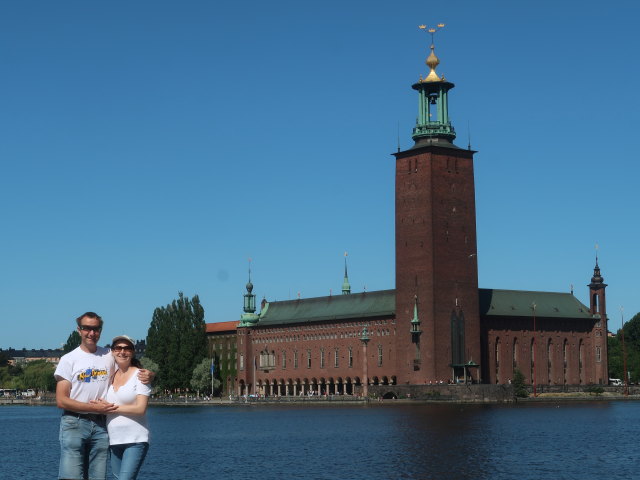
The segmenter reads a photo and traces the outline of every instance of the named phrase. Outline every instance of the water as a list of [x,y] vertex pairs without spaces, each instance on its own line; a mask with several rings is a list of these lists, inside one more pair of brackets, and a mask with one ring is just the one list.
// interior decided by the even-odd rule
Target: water
[[[497,480],[578,479],[582,480],[631,479],[637,475],[635,442],[640,421],[640,402],[587,402],[574,404],[458,405],[280,406],[152,407],[149,412],[152,437],[150,450],[139,479],[311,479],[315,480],[344,479]],[[54,407],[0,406],[0,479],[51,480],[57,476],[59,410]]]

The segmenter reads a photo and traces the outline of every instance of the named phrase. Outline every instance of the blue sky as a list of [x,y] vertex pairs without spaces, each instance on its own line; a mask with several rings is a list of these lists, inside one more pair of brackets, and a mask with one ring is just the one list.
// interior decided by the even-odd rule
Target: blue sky
[[122,333],[144,339],[154,308],[170,303],[180,292],[201,297],[208,322],[236,320],[240,317],[249,257],[257,299],[281,300],[339,293],[342,281],[344,254],[347,250],[352,291],[394,289],[394,150],[409,147],[418,99],[410,85],[427,72],[428,37],[417,25],[448,24],[435,37],[440,72],[457,85],[450,95],[450,114],[462,147],[470,140],[475,151],[479,279],[480,287],[550,291],[570,291],[585,303],[598,245],[612,331],[620,327],[620,305],[627,320],[640,310],[637,275],[640,270],[637,131],[640,105],[637,22],[640,11],[635,2],[469,1],[370,1],[314,2],[113,1],[3,2],[0,6],[0,89],[0,206],[2,225],[0,260],[0,348],[55,348],[65,341],[79,313],[95,310],[106,319],[103,341]]

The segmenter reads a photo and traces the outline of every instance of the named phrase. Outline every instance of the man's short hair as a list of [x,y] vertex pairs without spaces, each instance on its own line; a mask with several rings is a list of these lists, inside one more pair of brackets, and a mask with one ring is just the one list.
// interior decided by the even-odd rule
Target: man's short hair
[[97,313],[93,312],[85,312],[85,313],[78,317],[76,320],[78,326],[81,326],[81,320],[86,317],[87,318],[94,319],[99,321],[99,326],[102,327],[103,325],[103,321],[102,319]]

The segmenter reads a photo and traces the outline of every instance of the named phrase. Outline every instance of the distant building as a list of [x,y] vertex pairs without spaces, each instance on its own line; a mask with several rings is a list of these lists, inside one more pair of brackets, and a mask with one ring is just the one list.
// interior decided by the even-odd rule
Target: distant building
[[[328,394],[367,394],[370,386],[392,395],[395,387],[441,383],[510,383],[517,368],[531,385],[607,384],[607,322],[604,281],[597,260],[589,287],[589,306],[584,305],[570,293],[538,292],[478,288],[478,280],[473,150],[454,146],[455,131],[449,119],[448,98],[453,85],[435,72],[439,61],[431,44],[428,76],[411,87],[418,92],[418,119],[412,135],[415,144],[407,150],[395,153],[395,230],[396,272],[395,289],[352,294],[345,265],[342,295],[264,303],[258,314],[250,278],[244,298],[244,311],[237,329],[237,378],[232,381],[238,394],[288,395]],[[231,329],[223,332],[229,345],[234,343]]]
[[30,362],[38,360],[44,360],[55,365],[59,364],[60,357],[64,354],[62,349],[24,349],[18,350],[11,348],[6,350],[0,349],[0,353],[4,353],[9,359],[9,364],[14,365],[23,365]]

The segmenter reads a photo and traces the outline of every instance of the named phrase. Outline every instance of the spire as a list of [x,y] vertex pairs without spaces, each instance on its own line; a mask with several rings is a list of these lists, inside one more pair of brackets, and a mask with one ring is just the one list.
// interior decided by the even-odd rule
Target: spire
[[598,249],[599,247],[597,243],[595,246],[596,253],[595,254],[595,262],[594,273],[591,279],[591,283],[589,286],[594,287],[592,286],[603,285],[604,279],[601,274],[599,265],[598,264]]
[[431,144],[440,142],[450,144],[456,136],[455,131],[449,119],[448,110],[448,91],[453,88],[454,84],[446,81],[444,75],[439,76],[436,72],[436,68],[440,63],[440,59],[435,55],[434,36],[439,29],[443,28],[445,24],[439,23],[436,28],[428,28],[424,25],[418,26],[422,30],[426,30],[431,36],[430,54],[425,62],[430,70],[426,78],[420,77],[418,82],[411,87],[419,92],[419,105],[418,116],[412,137],[417,145],[423,143]]
[[411,333],[414,334],[419,334],[421,333],[420,326],[420,321],[418,315],[418,297],[416,294],[414,297],[414,312],[413,317],[411,321]]
[[244,299],[244,303],[243,310],[244,312],[241,316],[240,326],[242,327],[251,326],[255,325],[260,317],[254,312],[256,311],[255,294],[252,293],[253,289],[253,285],[251,281],[251,259],[249,259],[248,279],[248,283],[246,285],[246,289],[247,293],[243,295]]
[[594,269],[594,273],[591,279],[591,285],[598,285],[603,284],[604,280],[604,279],[601,274],[600,268],[598,264],[598,259],[596,253],[596,261]]
[[421,81],[426,82],[438,82],[442,80],[435,71],[440,62],[434,51],[435,47],[432,43],[430,47],[431,52],[429,56],[425,62],[430,69],[430,72],[426,78]]
[[342,286],[342,295],[346,295],[351,293],[351,289],[350,284],[348,279],[347,264],[347,252],[344,253],[345,261],[344,278]]

